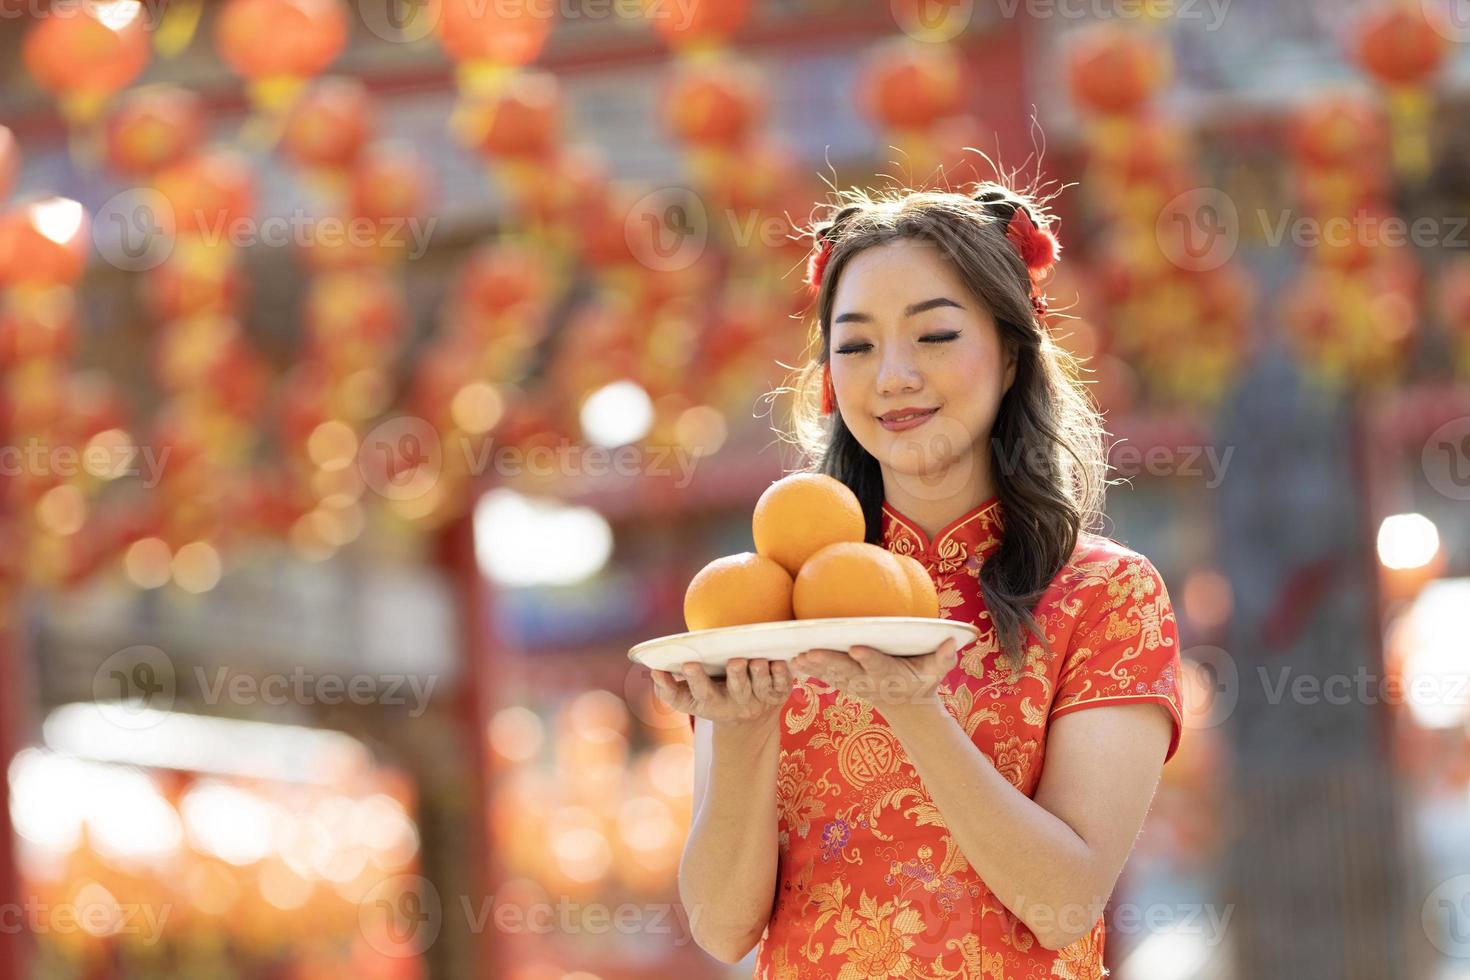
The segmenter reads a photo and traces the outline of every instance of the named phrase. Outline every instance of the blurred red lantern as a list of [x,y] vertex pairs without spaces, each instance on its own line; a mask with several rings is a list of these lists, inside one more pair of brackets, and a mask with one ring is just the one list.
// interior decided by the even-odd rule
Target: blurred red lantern
[[1382,84],[1412,86],[1423,84],[1436,72],[1450,49],[1449,39],[1427,21],[1427,4],[1387,3],[1366,11],[1355,26],[1351,46],[1352,55],[1362,68]]
[[860,83],[865,110],[874,121],[885,128],[898,130],[925,129],[960,110],[964,83],[962,67],[958,56],[947,46],[922,43],[906,38],[882,42],[875,48],[864,64]]
[[212,148],[189,157],[157,174],[154,183],[155,189],[171,204],[172,214],[155,216],[166,226],[171,217],[173,227],[180,233],[201,233],[227,240],[232,231],[231,225],[252,215],[254,208],[253,182],[247,161],[233,151]]
[[109,164],[121,173],[132,176],[150,175],[163,167],[174,164],[198,148],[204,133],[202,102],[198,94],[173,85],[151,85],[127,91],[108,121],[106,134]]
[[[410,218],[423,212],[428,193],[424,165],[413,146],[405,141],[391,140],[374,143],[364,149],[351,176],[350,198],[352,214],[377,221]],[[406,240],[402,243],[405,248],[412,243]]]
[[542,50],[553,24],[550,5],[525,4],[507,5],[486,4],[481,0],[430,0],[428,14],[447,53],[457,62],[485,62],[501,66],[523,66],[534,60]]
[[719,45],[728,41],[744,24],[749,14],[750,0],[720,0],[720,2],[692,4],[681,10],[669,5],[653,2],[648,5],[646,15],[661,38],[672,47],[678,49]]
[[226,0],[215,25],[215,46],[223,60],[239,75],[253,81],[308,78],[326,70],[346,44],[348,27],[346,9],[340,0]]
[[697,147],[731,149],[745,142],[764,109],[765,98],[758,77],[749,66],[727,61],[702,61],[692,62],[676,72],[663,100],[663,114],[666,126],[677,139]]
[[608,178],[607,164],[601,150],[594,145],[581,144],[560,150],[549,160],[518,173],[513,170],[509,175],[509,189],[517,216],[527,224],[536,225],[566,224],[574,227],[579,216],[606,193]]
[[22,56],[27,69],[39,86],[71,105],[76,115],[84,118],[96,114],[105,99],[131,83],[145,69],[151,54],[142,5],[136,0],[107,0],[103,2],[57,5],[37,20],[24,39]]
[[520,305],[543,299],[548,287],[548,277],[544,262],[534,252],[511,245],[498,244],[478,249],[462,264],[456,289],[456,309],[460,314],[473,318],[495,318]]
[[22,205],[0,217],[0,283],[10,284],[73,285],[81,276],[89,253],[90,217],[80,203],[66,198],[54,197]]
[[19,174],[21,159],[18,144],[11,130],[0,124],[0,202],[4,201],[9,195]]
[[552,73],[540,71],[516,71],[490,94],[470,96],[460,109],[456,123],[463,141],[491,160],[543,160],[554,152],[561,135],[561,96],[559,83]]
[[1387,149],[1387,136],[1384,118],[1378,108],[1365,99],[1352,94],[1342,93],[1312,99],[1293,114],[1289,132],[1292,145],[1301,164],[1310,167],[1332,168],[1349,167],[1365,157],[1381,158]]
[[1106,24],[1081,31],[1069,51],[1067,59],[1067,77],[1073,101],[1086,110],[1107,115],[1129,114],[1143,106],[1167,81],[1171,69],[1169,53],[1154,32]]
[[287,119],[282,139],[283,151],[292,161],[301,166],[337,170],[345,169],[354,161],[373,131],[371,99],[364,84],[355,78],[329,77],[316,81],[292,108]]
[[221,243],[212,243],[196,234],[179,237],[167,261],[149,272],[146,281],[146,293],[154,316],[162,322],[203,313],[227,313],[237,309],[242,290],[241,276],[232,250]]
[[406,319],[401,292],[383,275],[365,271],[350,270],[314,277],[304,300],[303,320],[310,338],[308,356],[325,364],[332,364],[351,354],[354,349],[366,348],[381,354],[400,337]]
[[1464,259],[1446,266],[1439,275],[1435,293],[1436,307],[1443,322],[1452,334],[1470,340],[1470,259]]
[[69,360],[75,349],[77,315],[75,290],[66,286],[31,286],[12,289],[7,292],[0,313],[0,366],[10,366],[33,359]]

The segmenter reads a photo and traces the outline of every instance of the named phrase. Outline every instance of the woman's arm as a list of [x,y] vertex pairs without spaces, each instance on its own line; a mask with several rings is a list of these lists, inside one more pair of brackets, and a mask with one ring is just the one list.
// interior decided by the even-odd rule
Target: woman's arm
[[758,943],[772,912],[777,876],[777,820],[776,783],[779,752],[779,718],[755,726],[697,720],[695,725],[696,765],[695,815],[681,861],[678,878],[680,897],[690,918],[691,934],[702,948],[725,963],[737,963]]
[[1049,727],[1043,773],[1034,800],[1009,783],[938,701],[926,700],[881,708],[968,862],[1000,901],[1030,928],[1044,948],[1057,950],[1084,936],[1101,915],[1138,833],[1159,781],[1173,725],[1167,713],[1150,703],[1096,707],[1058,717]]
[[776,786],[780,747],[780,711],[793,687],[791,671],[785,663],[737,658],[728,663],[724,681],[711,680],[700,665],[685,665],[682,677],[663,671],[652,672],[658,697],[676,709],[695,715],[694,816],[678,873],[679,892],[696,944],[724,963],[738,963],[758,942],[773,911],[778,865],[778,819]]

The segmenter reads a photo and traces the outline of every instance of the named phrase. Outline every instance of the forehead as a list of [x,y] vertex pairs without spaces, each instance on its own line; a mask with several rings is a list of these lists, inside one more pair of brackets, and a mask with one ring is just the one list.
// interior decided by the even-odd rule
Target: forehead
[[966,291],[960,275],[937,243],[911,238],[901,238],[865,249],[855,255],[845,264],[834,292],[833,311],[839,313],[847,309],[861,310],[865,304],[904,304],[941,295],[963,302]]

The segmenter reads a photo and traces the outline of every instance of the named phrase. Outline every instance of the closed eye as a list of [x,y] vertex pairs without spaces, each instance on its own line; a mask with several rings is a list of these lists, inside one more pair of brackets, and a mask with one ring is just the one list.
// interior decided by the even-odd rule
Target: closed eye
[[[943,343],[958,339],[959,331],[949,331],[941,333],[926,335],[919,338],[921,343]],[[846,345],[835,350],[836,354],[852,354],[861,353],[871,349],[872,345],[864,343]]]

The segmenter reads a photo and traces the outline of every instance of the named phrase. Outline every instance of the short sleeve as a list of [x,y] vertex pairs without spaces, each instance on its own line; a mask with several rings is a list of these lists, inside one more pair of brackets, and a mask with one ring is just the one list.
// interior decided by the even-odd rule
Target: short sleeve
[[1107,560],[1102,581],[1090,580],[1086,588],[1095,593],[1086,602],[1060,675],[1048,720],[1089,707],[1155,702],[1167,710],[1174,726],[1165,762],[1175,755],[1182,735],[1183,705],[1179,687],[1180,661],[1177,621],[1162,578],[1147,557],[1130,553]]

